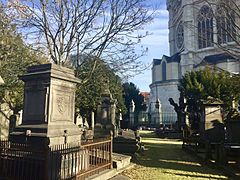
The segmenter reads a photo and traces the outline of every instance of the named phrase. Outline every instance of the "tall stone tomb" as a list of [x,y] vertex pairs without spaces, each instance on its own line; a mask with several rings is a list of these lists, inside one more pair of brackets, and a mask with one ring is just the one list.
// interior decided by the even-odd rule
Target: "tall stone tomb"
[[53,64],[45,64],[43,65],[39,65],[28,67],[27,74],[19,78],[25,82],[24,91],[24,107],[22,124],[15,129],[10,135],[10,140],[14,142],[37,144],[38,145],[42,143],[50,145],[61,144],[75,142],[80,142],[82,133],[78,126],[74,124],[75,102],[75,96],[76,84],[81,81],[75,77],[73,70]]
[[209,98],[209,99],[202,102],[202,112],[200,117],[199,128],[201,137],[207,141],[211,142],[212,143],[219,143],[224,141],[224,134],[225,136],[224,127],[222,110],[223,102],[222,102],[219,100],[214,100],[213,98]]
[[94,129],[94,135],[95,137],[108,136],[112,131],[114,137],[117,136],[118,126],[117,128],[116,113],[116,106],[117,100],[113,98],[108,86],[108,82],[107,80],[103,86],[104,90],[101,96],[100,102],[98,105],[97,110],[96,123]]

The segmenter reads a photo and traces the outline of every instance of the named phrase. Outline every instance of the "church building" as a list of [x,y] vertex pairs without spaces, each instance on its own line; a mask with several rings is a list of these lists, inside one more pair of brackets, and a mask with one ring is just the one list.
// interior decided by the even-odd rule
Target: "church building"
[[[152,82],[150,85],[150,89],[149,112],[151,116],[151,122],[156,125],[164,124],[168,121],[163,117],[167,114],[172,114],[171,122],[176,121],[176,114],[168,99],[173,98],[175,102],[178,102],[179,94],[178,87],[179,79],[188,71],[196,70],[208,65],[213,65],[232,73],[240,73],[240,68],[239,61],[233,56],[226,52],[222,47],[237,46],[233,39],[236,35],[235,29],[231,23],[231,21],[240,21],[235,16],[233,11],[229,10],[226,14],[221,5],[221,3],[215,3],[220,1],[214,1],[215,4],[213,5],[205,0],[167,0],[167,9],[169,13],[169,21],[168,25],[169,31],[169,36],[170,56],[163,55],[162,59],[153,59],[152,74]],[[236,4],[240,4],[240,0],[236,0]],[[223,31],[227,29],[228,33]],[[231,16],[227,18],[226,16]],[[156,103],[161,105],[156,105]]]

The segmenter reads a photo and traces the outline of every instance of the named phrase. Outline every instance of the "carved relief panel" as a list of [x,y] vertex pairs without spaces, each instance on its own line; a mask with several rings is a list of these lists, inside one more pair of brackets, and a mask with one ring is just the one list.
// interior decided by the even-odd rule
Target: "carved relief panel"
[[52,122],[59,121],[72,121],[73,117],[73,109],[74,97],[75,97],[73,92],[64,91],[54,90],[52,100],[51,114],[51,118]]

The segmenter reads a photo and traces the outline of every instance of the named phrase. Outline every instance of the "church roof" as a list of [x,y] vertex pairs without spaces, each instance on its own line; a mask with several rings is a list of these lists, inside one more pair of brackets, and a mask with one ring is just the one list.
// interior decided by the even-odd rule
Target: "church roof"
[[215,64],[223,62],[227,60],[234,59],[235,59],[234,57],[230,55],[225,53],[220,53],[222,54],[218,54],[206,56],[205,57],[203,60],[203,61],[211,64]]
[[203,65],[210,64],[214,65],[222,62],[226,62],[226,60],[235,60],[237,59],[232,56],[226,53],[219,53],[221,54],[217,54],[206,56],[204,58],[199,64],[195,65],[194,64],[194,68],[196,68]]
[[181,60],[180,52],[177,53],[172,56],[168,58],[170,59],[167,59],[168,64],[169,63],[174,62],[178,62],[178,64]]
[[162,60],[160,59],[153,59],[153,65],[155,66],[156,65],[160,65]]
[[153,65],[155,66],[156,65],[160,65],[163,59],[164,59],[168,62],[166,63],[178,62],[178,64],[181,60],[180,52],[177,53],[170,57],[165,55],[164,54],[162,59],[153,59]]

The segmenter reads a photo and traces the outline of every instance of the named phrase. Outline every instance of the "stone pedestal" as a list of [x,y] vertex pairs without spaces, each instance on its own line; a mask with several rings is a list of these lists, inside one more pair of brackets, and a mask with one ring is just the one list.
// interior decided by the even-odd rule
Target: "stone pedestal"
[[75,78],[73,70],[53,64],[43,64],[45,65],[40,65],[29,67],[26,74],[20,78],[25,82],[24,91],[24,107],[22,124],[16,128],[10,136],[10,140],[23,143],[26,142],[35,144],[46,143],[50,145],[61,144],[79,141],[81,140],[81,130],[74,123],[75,101],[75,96],[76,84],[81,81]]

